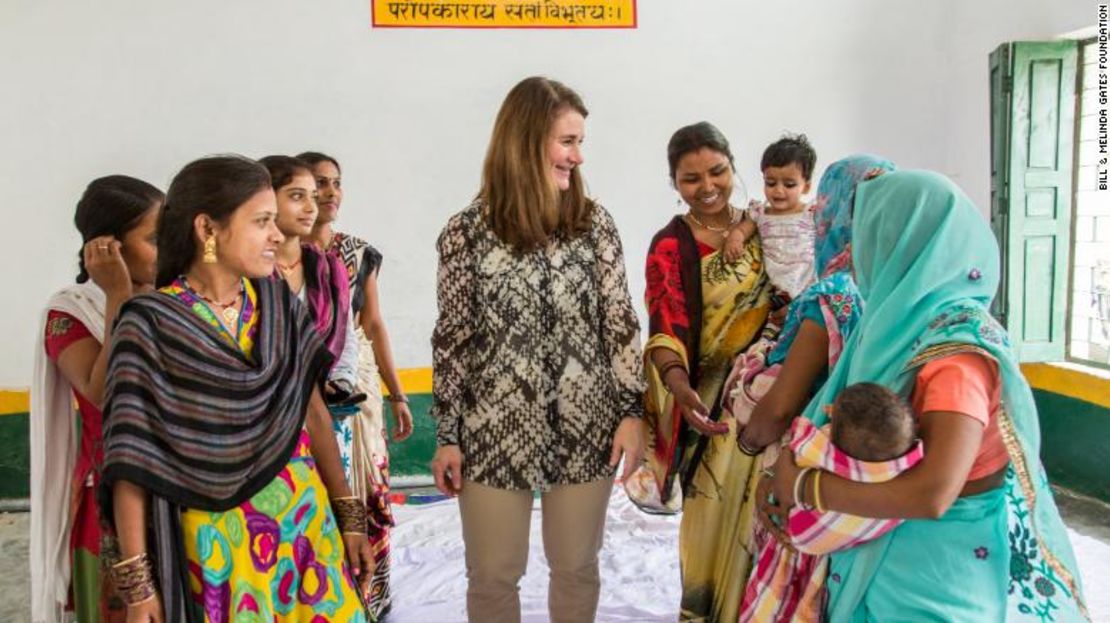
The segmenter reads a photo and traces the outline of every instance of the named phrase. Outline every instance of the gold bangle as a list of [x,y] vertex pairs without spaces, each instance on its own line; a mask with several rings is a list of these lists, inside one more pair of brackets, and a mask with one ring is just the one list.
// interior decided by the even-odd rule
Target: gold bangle
[[112,565],[112,568],[119,568],[139,560],[145,556],[147,556],[147,552],[142,552],[126,559],[119,561]]
[[114,565],[111,569],[110,576],[117,594],[127,605],[132,606],[147,602],[157,595],[157,588],[154,578],[153,565],[146,551]]
[[814,505],[818,512],[826,512],[826,508],[823,506],[820,490],[820,481],[823,470],[818,470],[814,478],[813,488],[814,498]]
[[150,593],[150,595],[144,598],[139,601],[132,603],[127,603],[126,606],[137,606],[148,602],[158,597],[157,591],[155,591]]
[[366,535],[368,531],[367,509],[364,502],[355,496],[331,499],[331,505],[337,527],[341,533],[354,533]]

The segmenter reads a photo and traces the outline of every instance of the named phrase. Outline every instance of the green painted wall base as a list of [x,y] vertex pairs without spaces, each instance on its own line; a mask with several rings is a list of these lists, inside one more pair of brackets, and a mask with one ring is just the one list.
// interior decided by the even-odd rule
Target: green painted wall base
[[29,413],[17,413],[0,416],[0,499],[25,498],[29,497],[30,454],[29,449]]
[[[1042,429],[1042,455],[1052,483],[1110,503],[1110,470],[1106,467],[1110,459],[1110,409],[1070,397],[1034,388]],[[27,412],[0,416],[0,499],[25,498],[29,496],[29,422]],[[435,424],[429,415],[432,398],[430,394],[410,394],[410,407],[415,419],[413,435],[402,443],[390,443],[391,474],[395,476],[430,476],[430,463],[435,450]],[[392,417],[387,417],[387,424],[392,432]]]
[[[409,394],[410,406],[414,421],[414,432],[409,438],[400,443],[389,442],[390,464],[390,476],[402,476],[431,475],[430,464],[436,449],[435,433],[436,429],[435,421],[429,415],[432,402],[432,394]],[[385,409],[390,441],[392,440],[393,422],[387,403]]]
[[[0,416],[0,499],[16,499],[29,497],[30,454],[29,449],[29,413],[15,413]],[[430,463],[435,451],[435,423],[429,415],[432,399],[430,394],[410,394],[410,406],[414,419],[414,433],[402,443],[390,443],[390,473],[396,476],[430,475]],[[390,434],[393,428],[388,405],[385,406]]]
[[1033,390],[1039,413],[1042,435],[1042,457],[1051,481],[1057,485],[1110,503],[1110,469],[1106,466],[1110,458],[1110,409],[1070,397],[1038,389]]

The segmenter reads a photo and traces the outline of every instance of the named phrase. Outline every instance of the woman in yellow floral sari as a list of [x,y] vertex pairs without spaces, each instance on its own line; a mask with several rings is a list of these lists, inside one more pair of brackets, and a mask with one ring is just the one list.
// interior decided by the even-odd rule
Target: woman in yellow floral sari
[[730,203],[735,165],[726,139],[713,125],[704,122],[678,129],[667,147],[672,180],[689,211],[676,217],[654,236],[647,258],[647,300],[651,334],[645,350],[645,365],[649,383],[646,424],[648,449],[646,463],[625,485],[630,497],[646,512],[673,513],[681,508],[680,557],[683,586],[681,621],[735,621],[751,562],[746,546],[754,517],[751,494],[757,472],[754,458],[738,451],[735,424],[721,420],[720,394],[733,357],[758,338],[770,310],[772,288],[764,270],[759,236],[750,236],[741,256],[727,261],[721,248],[730,229],[738,225],[742,216]]

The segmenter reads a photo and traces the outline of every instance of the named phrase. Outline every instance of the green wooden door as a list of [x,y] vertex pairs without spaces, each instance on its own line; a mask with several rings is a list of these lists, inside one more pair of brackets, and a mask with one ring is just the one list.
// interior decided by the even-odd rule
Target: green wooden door
[[1052,42],[1017,42],[1003,45],[991,55],[992,225],[1002,249],[1003,280],[995,310],[1009,331],[1021,361],[1063,360],[1065,356],[1073,181],[1075,90],[1078,44],[1074,41]]

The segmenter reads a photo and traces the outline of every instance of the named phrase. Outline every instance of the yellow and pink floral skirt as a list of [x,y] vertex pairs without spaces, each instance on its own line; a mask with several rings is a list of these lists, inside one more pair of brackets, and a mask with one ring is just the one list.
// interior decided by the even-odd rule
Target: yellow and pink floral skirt
[[266,487],[236,508],[221,513],[188,509],[181,515],[192,598],[209,622],[241,621],[336,622],[364,623],[367,618],[345,558],[343,542],[329,505],[328,496],[309,451],[309,437],[303,430],[289,463]]

